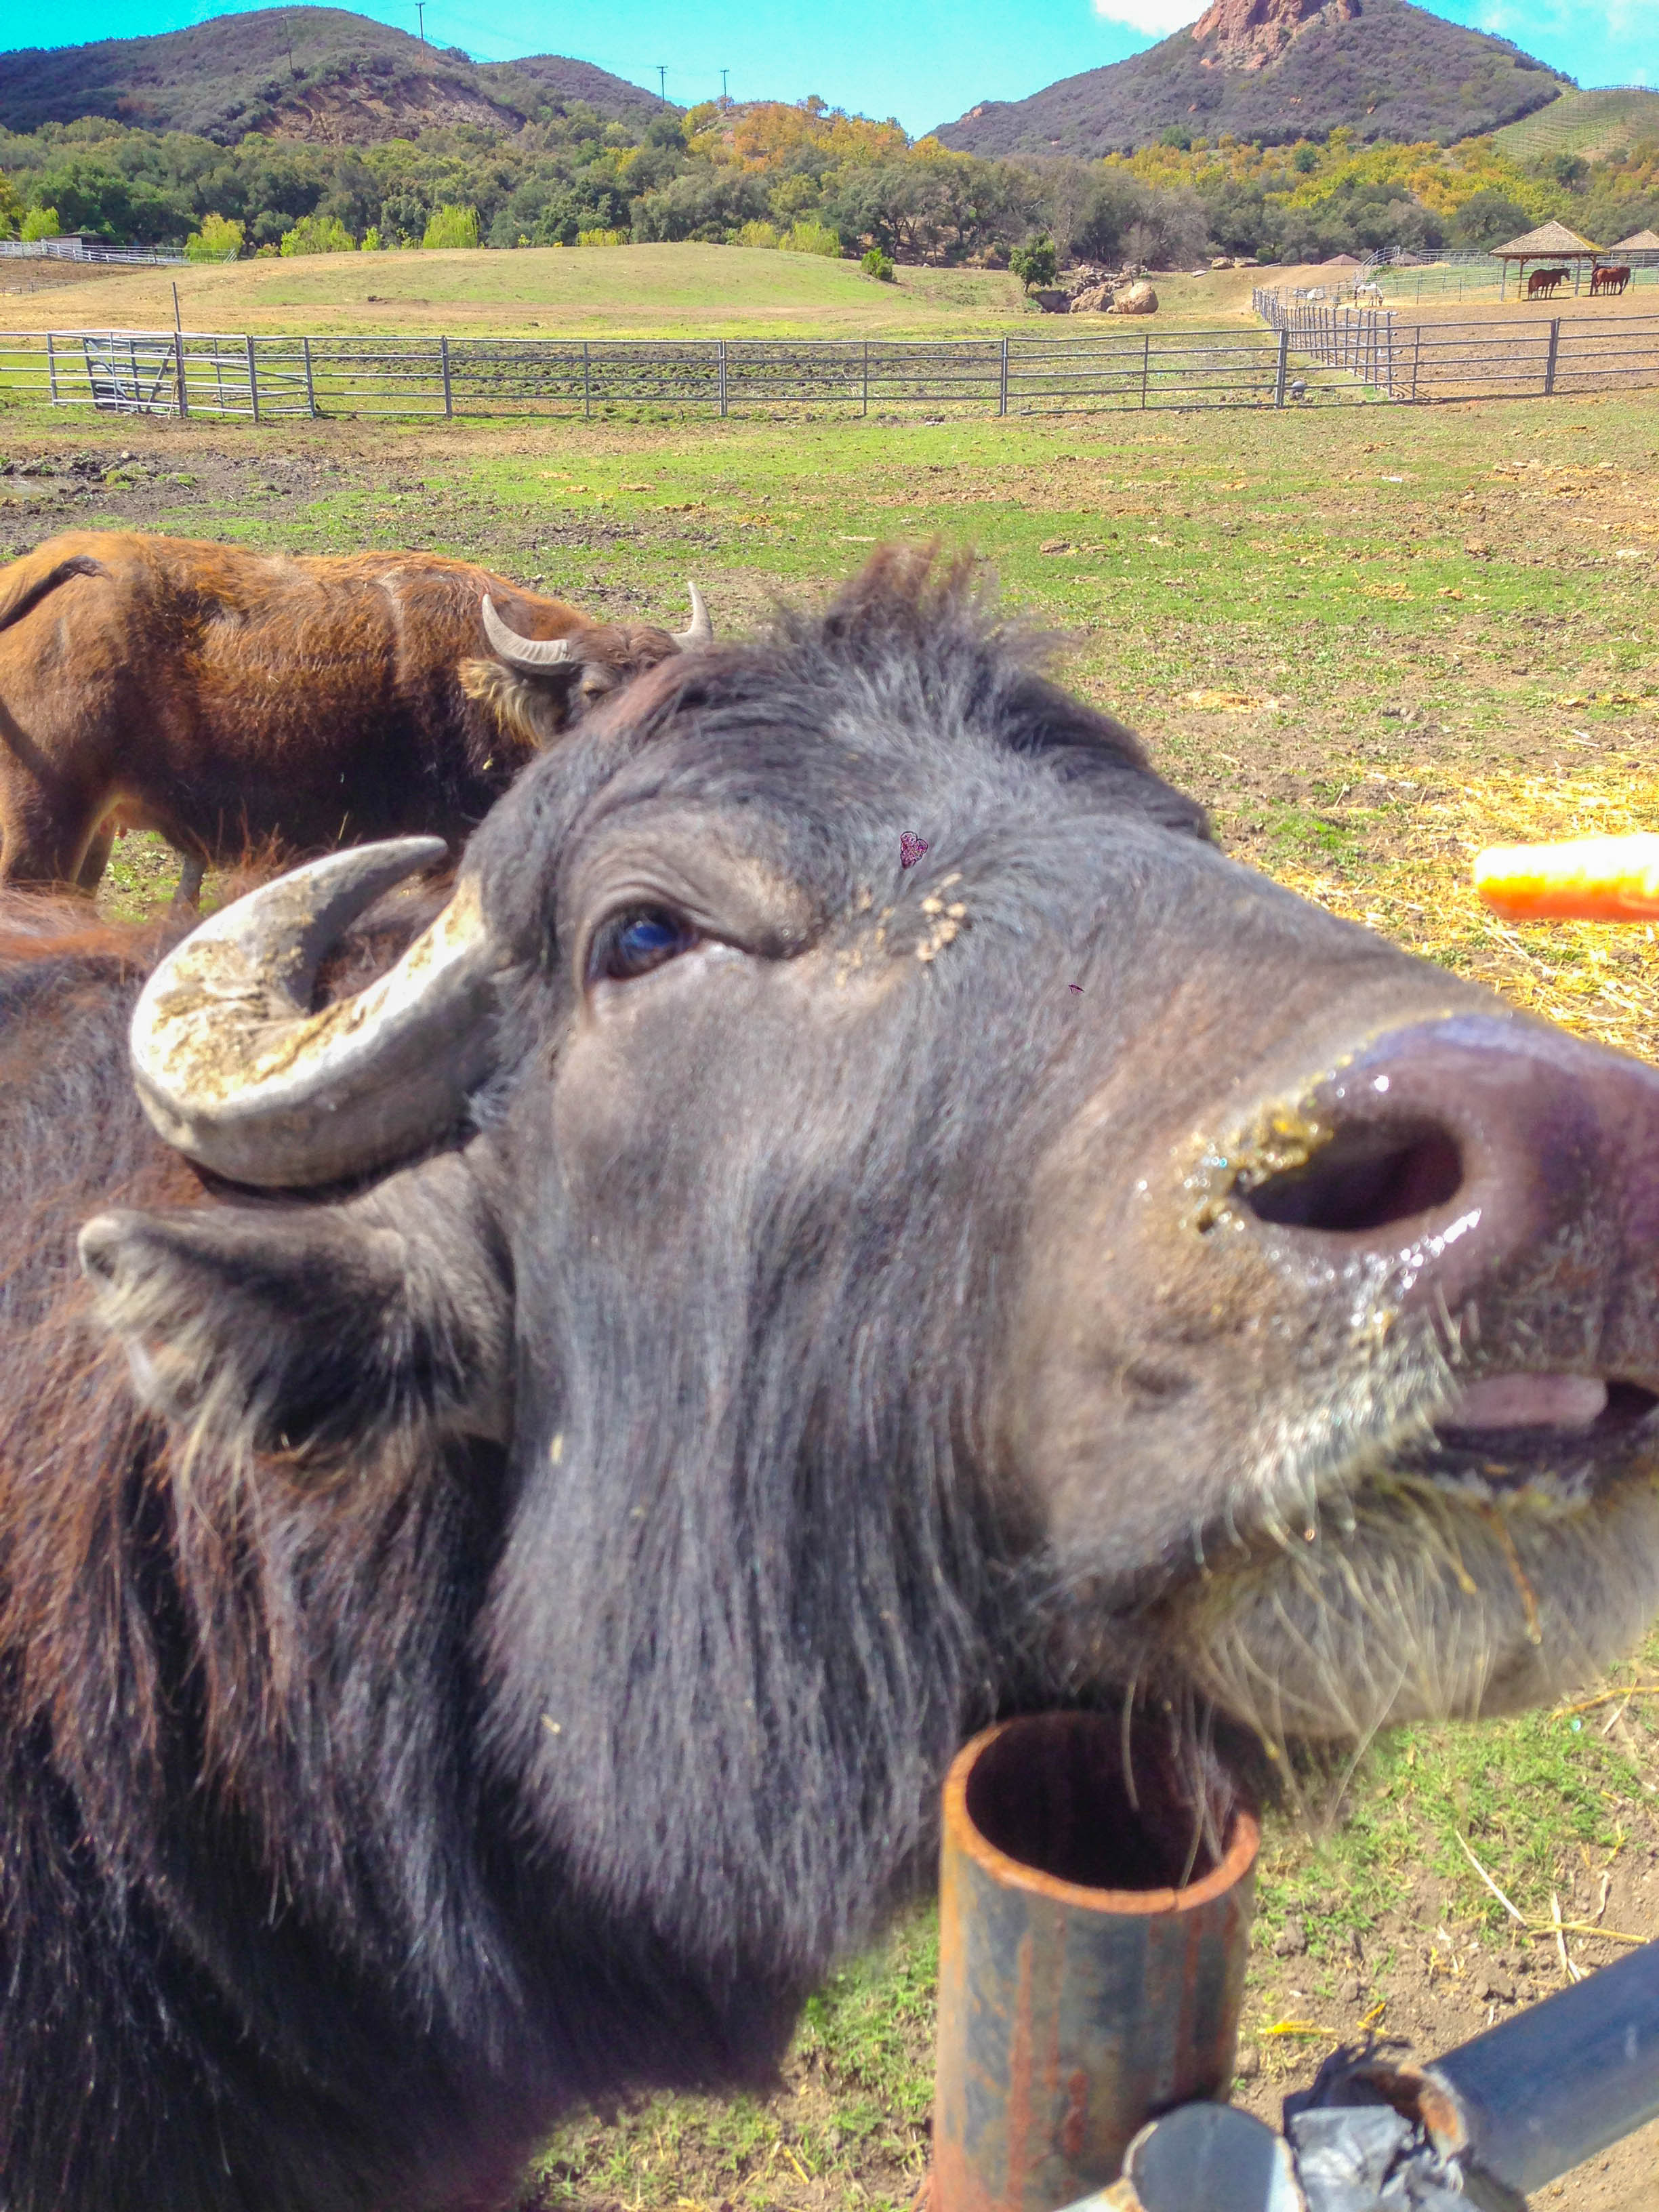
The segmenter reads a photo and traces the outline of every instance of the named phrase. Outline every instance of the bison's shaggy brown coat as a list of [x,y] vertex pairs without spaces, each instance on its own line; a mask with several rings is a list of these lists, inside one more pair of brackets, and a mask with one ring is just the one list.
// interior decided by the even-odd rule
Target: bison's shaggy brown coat
[[[0,883],[97,884],[117,823],[158,830],[185,855],[222,865],[258,848],[301,854],[402,833],[436,833],[456,848],[532,753],[594,698],[675,651],[673,636],[653,625],[596,623],[568,604],[532,593],[474,564],[416,552],[289,557],[235,546],[114,532],[54,538],[0,573]],[[571,659],[530,678],[490,657],[479,613],[487,593],[508,626],[529,639],[570,639]]]

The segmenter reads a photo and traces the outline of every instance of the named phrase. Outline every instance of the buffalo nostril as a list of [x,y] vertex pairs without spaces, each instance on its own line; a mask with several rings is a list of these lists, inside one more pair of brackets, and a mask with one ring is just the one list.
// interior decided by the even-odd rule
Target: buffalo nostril
[[1447,1132],[1428,1122],[1407,1125],[1360,1122],[1342,1127],[1309,1160],[1238,1193],[1243,1203],[1264,1222],[1325,1234],[1357,1234],[1389,1227],[1440,1208],[1455,1198],[1465,1178],[1459,1146]]

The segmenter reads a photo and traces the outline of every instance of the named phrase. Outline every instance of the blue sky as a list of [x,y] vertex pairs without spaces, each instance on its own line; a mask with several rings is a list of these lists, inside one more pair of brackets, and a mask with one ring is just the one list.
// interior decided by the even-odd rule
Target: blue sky
[[[684,104],[719,94],[724,68],[733,98],[799,98],[811,93],[868,116],[895,115],[914,134],[950,119],[985,97],[1019,98],[1063,76],[1121,58],[1194,19],[1195,0],[1022,0],[1017,10],[939,0],[811,0],[786,9],[752,1],[568,0],[556,9],[518,0],[426,0],[426,34],[434,43],[461,46],[481,60],[541,51],[576,55],[655,89],[664,64],[668,96]],[[1659,0],[1442,0],[1435,11],[1460,22],[1502,33],[1586,84],[1659,84]],[[222,0],[81,0],[73,19],[79,39],[129,36],[173,28],[226,12]],[[412,0],[367,0],[361,11],[413,32],[416,19]],[[29,27],[19,8],[0,34],[0,49],[27,43]]]

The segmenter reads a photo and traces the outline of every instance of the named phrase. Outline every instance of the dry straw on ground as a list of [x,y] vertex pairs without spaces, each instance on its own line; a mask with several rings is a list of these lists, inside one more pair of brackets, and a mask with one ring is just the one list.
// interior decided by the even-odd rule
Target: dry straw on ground
[[1420,953],[1500,990],[1514,1004],[1593,1038],[1650,1060],[1659,1060],[1659,926],[1555,922],[1507,924],[1485,909],[1470,884],[1473,858],[1486,845],[1622,834],[1659,828],[1659,767],[1609,757],[1565,777],[1534,774],[1489,774],[1424,801],[1393,849],[1371,856],[1364,871],[1340,879],[1279,866],[1273,871],[1293,889]]

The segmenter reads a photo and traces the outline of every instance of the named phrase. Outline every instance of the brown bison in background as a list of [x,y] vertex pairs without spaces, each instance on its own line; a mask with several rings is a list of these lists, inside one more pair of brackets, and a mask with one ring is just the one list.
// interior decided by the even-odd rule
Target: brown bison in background
[[[0,2201],[24,2212],[486,2212],[560,2108],[651,2082],[708,2085],[765,2075],[802,2000],[927,1850],[942,1772],[965,1732],[998,1710],[1140,1698],[1200,1753],[1210,1707],[1280,1743],[1548,1698],[1624,1648],[1659,1602],[1659,1071],[1568,1036],[1230,861],[1123,727],[1044,682],[963,587],[888,558],[819,619],[653,671],[532,764],[469,844],[453,897],[396,965],[367,985],[353,915],[438,851],[425,841],[333,854],[218,910],[142,985],[163,933],[52,937],[44,899],[0,960]],[[349,997],[313,1010],[313,971],[334,945]]]
[[398,834],[432,833],[455,849],[536,749],[632,675],[712,635],[696,587],[689,631],[601,623],[468,562],[414,552],[296,557],[165,537],[81,532],[52,539],[0,573],[0,883],[97,886],[118,825],[158,830],[186,859],[182,896],[193,899],[203,865],[234,862],[254,848],[296,855]]

